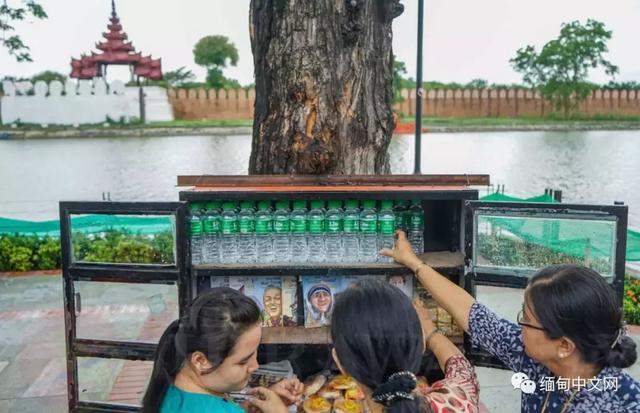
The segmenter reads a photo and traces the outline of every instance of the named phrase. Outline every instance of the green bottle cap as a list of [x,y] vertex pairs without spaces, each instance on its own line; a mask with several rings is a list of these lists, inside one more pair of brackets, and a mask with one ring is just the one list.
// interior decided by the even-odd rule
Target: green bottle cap
[[258,209],[262,211],[270,209],[271,206],[271,202],[269,201],[259,201],[258,205]]
[[221,202],[217,201],[211,201],[206,204],[208,210],[216,210],[221,208]]
[[222,206],[223,210],[227,211],[232,210],[234,210],[236,207],[236,203],[234,202],[224,202]]
[[337,209],[342,208],[342,201],[338,200],[330,200],[328,203],[328,207],[331,209]]
[[347,200],[345,203],[346,208],[353,208],[357,209],[359,206],[359,202],[356,200]]
[[421,201],[419,200],[412,200],[411,203],[412,206],[416,205],[420,205],[421,207]]
[[311,205],[312,209],[323,209],[325,206],[325,201],[321,200],[313,200],[312,202],[311,200]]
[[376,201],[374,200],[365,200],[363,201],[362,202],[363,208],[375,208],[376,204]]
[[384,209],[392,209],[393,205],[393,201],[389,200],[385,200],[381,201],[381,208]]
[[397,206],[407,206],[409,203],[409,201],[407,200],[395,200],[394,205]]
[[189,204],[189,210],[192,212],[199,210],[201,207],[199,202],[193,202]]
[[289,201],[277,201],[276,204],[276,209],[281,210],[288,210],[289,208]]
[[295,200],[293,203],[293,208],[296,209],[306,209],[307,205],[307,202],[304,200]]
[[240,205],[241,209],[254,209],[255,207],[255,203],[252,201],[242,201]]

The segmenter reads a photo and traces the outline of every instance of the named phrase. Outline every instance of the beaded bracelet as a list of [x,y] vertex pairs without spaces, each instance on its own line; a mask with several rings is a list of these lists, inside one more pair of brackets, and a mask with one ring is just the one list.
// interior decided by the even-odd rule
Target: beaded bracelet
[[425,338],[425,343],[428,347],[429,345],[429,343],[433,336],[437,333],[443,334],[444,336],[444,332],[441,329],[436,327],[436,328],[429,333]]

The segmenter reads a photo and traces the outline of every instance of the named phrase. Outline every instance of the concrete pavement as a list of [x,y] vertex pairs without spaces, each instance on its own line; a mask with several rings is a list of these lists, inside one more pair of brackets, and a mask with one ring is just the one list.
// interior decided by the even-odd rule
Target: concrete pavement
[[[62,281],[58,275],[20,277],[0,277],[0,412],[57,413],[66,412],[66,375],[62,289]],[[76,287],[81,296],[82,307],[78,317],[78,335],[85,338],[156,341],[168,323],[177,317],[176,295],[175,286],[149,286],[90,283],[78,283]],[[142,397],[141,391],[150,373],[151,363],[110,360],[80,359],[79,364],[80,398],[86,400],[117,401],[134,403]],[[481,400],[490,412],[519,412],[520,393],[510,385],[511,372],[493,369],[477,368],[481,389]],[[522,291],[481,287],[478,291],[478,299],[504,318],[514,319],[522,303]],[[633,377],[640,380],[640,362],[628,369]],[[640,332],[633,330],[633,336],[640,348]]]

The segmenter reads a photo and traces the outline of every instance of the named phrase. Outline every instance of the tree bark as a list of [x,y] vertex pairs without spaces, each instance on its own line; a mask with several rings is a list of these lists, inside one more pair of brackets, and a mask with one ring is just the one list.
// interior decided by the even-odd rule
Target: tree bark
[[395,125],[392,109],[393,86],[392,22],[404,9],[399,0],[251,0],[250,30],[255,69],[256,94],[250,174],[389,174],[388,148]]

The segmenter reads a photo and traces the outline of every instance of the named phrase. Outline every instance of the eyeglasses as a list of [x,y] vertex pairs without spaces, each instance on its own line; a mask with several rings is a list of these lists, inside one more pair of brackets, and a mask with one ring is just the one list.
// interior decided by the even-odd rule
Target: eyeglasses
[[524,304],[522,308],[520,311],[517,316],[517,324],[521,326],[522,327],[527,327],[542,331],[546,331],[547,330],[543,327],[534,325],[527,322],[524,318],[525,311],[524,306]]

